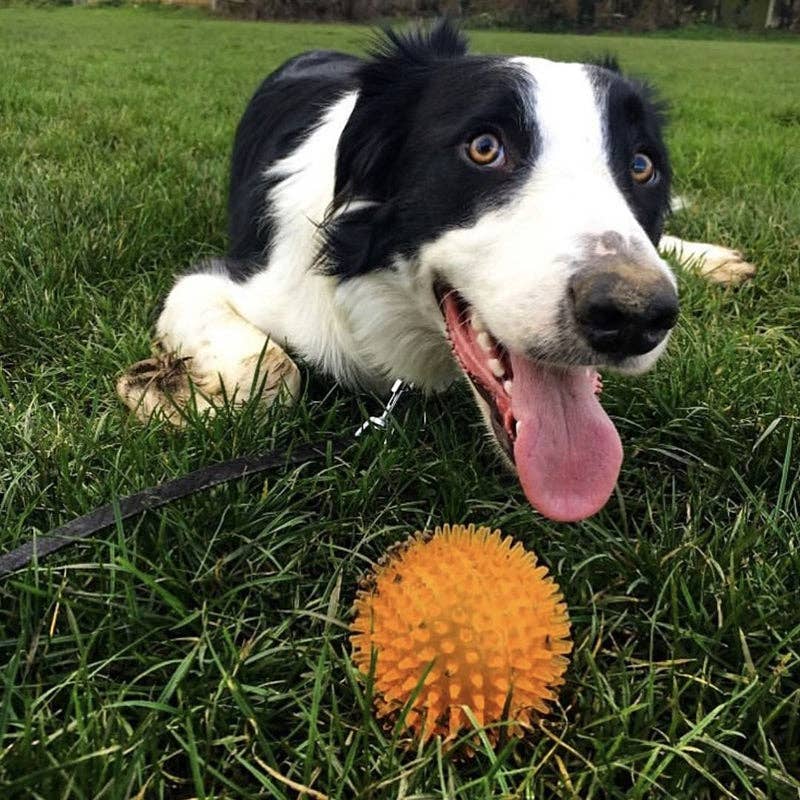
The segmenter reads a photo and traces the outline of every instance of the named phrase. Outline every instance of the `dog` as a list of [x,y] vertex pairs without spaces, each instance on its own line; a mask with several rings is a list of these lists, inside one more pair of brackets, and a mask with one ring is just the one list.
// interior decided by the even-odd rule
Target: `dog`
[[488,429],[518,477],[530,504],[553,521],[577,521],[596,513],[611,496],[623,459],[619,435],[598,400],[601,368],[632,374],[650,369],[665,349],[679,311],[675,276],[659,254],[658,243],[681,258],[700,260],[711,275],[733,282],[750,268],[737,253],[661,236],[670,204],[670,163],[663,139],[663,113],[648,86],[624,76],[613,61],[595,64],[559,63],[538,58],[471,55],[462,32],[445,20],[426,32],[386,33],[367,59],[329,51],[313,51],[291,59],[265,79],[246,108],[235,135],[229,191],[229,252],[179,277],[165,301],[156,326],[157,356],[135,365],[118,381],[118,394],[144,418],[159,413],[176,422],[189,401],[212,410],[221,396],[242,403],[259,389],[261,401],[290,400],[300,392],[300,373],[290,354],[344,384],[382,392],[397,377],[434,392],[465,375]]

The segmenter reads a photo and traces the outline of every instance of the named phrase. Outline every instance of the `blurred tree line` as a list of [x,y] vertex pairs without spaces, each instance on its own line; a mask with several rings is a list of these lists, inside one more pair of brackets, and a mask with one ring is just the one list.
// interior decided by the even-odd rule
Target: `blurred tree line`
[[687,24],[706,23],[749,29],[777,28],[800,31],[800,0],[216,0],[216,8],[224,12],[259,19],[313,19],[367,21],[384,18],[434,16],[445,13],[467,19],[471,25],[505,26],[544,30],[578,30],[609,29],[650,30],[683,26]]

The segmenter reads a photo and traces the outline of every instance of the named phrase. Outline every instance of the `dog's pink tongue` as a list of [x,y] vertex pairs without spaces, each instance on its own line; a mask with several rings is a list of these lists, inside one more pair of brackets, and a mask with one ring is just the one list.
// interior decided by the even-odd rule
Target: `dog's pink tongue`
[[547,367],[511,353],[513,375],[512,412],[519,425],[514,448],[515,462],[521,484],[530,503],[544,515],[554,520],[568,522],[581,520],[599,511],[608,500],[616,483],[623,457],[621,441],[615,428],[596,396],[592,372],[585,368],[562,370]]

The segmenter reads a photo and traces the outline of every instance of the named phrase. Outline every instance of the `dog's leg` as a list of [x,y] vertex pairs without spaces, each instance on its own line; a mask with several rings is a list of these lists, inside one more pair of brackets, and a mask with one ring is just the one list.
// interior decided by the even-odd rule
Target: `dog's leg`
[[711,281],[725,285],[736,285],[752,277],[756,271],[755,266],[745,261],[741,253],[718,245],[683,240],[669,235],[663,235],[659,243],[659,250],[666,255],[672,255],[682,266],[695,270],[701,275]]
[[236,308],[241,287],[229,278],[223,262],[215,261],[204,271],[181,277],[168,295],[157,324],[154,357],[134,364],[117,381],[117,393],[142,421],[159,414],[177,426],[185,420],[184,409],[193,402],[201,412],[209,408],[210,414],[225,401],[242,404],[260,390],[260,401],[269,405],[277,399],[290,400],[298,395],[300,383],[299,371],[293,361],[278,344],[244,318]]

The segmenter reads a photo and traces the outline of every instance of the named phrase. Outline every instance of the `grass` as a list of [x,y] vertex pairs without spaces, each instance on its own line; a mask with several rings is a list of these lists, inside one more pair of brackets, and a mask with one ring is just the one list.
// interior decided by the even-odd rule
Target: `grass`
[[[797,798],[800,794],[800,392],[800,48],[792,44],[676,41],[626,37],[600,39],[633,72],[650,75],[673,105],[670,137],[680,189],[696,199],[696,208],[673,219],[673,233],[737,245],[761,268],[753,284],[730,292],[681,273],[683,315],[669,354],[650,375],[634,381],[608,377],[605,402],[620,428],[627,455],[617,493],[600,516],[578,525],[556,525],[536,516],[493,454],[461,386],[436,399],[412,396],[400,403],[391,434],[371,433],[324,462],[223,486],[130,521],[0,584],[0,791],[11,798],[599,798]],[[237,118],[259,78],[289,55],[314,46],[361,50],[365,31],[356,27],[232,23],[171,9],[1,9],[0,156],[0,550],[119,496],[225,458],[341,434],[378,409],[380,404],[308,378],[303,401],[292,411],[225,411],[209,422],[194,418],[182,434],[133,422],[114,399],[113,380],[122,367],[146,355],[153,310],[179,268],[224,248],[226,161]],[[490,522],[534,548],[558,578],[570,606],[576,648],[559,707],[528,742],[459,762],[432,745],[410,753],[370,718],[368,689],[349,665],[346,629],[357,576],[406,533],[444,521]],[[482,32],[473,34],[476,49],[577,58],[598,44],[584,37]]]

